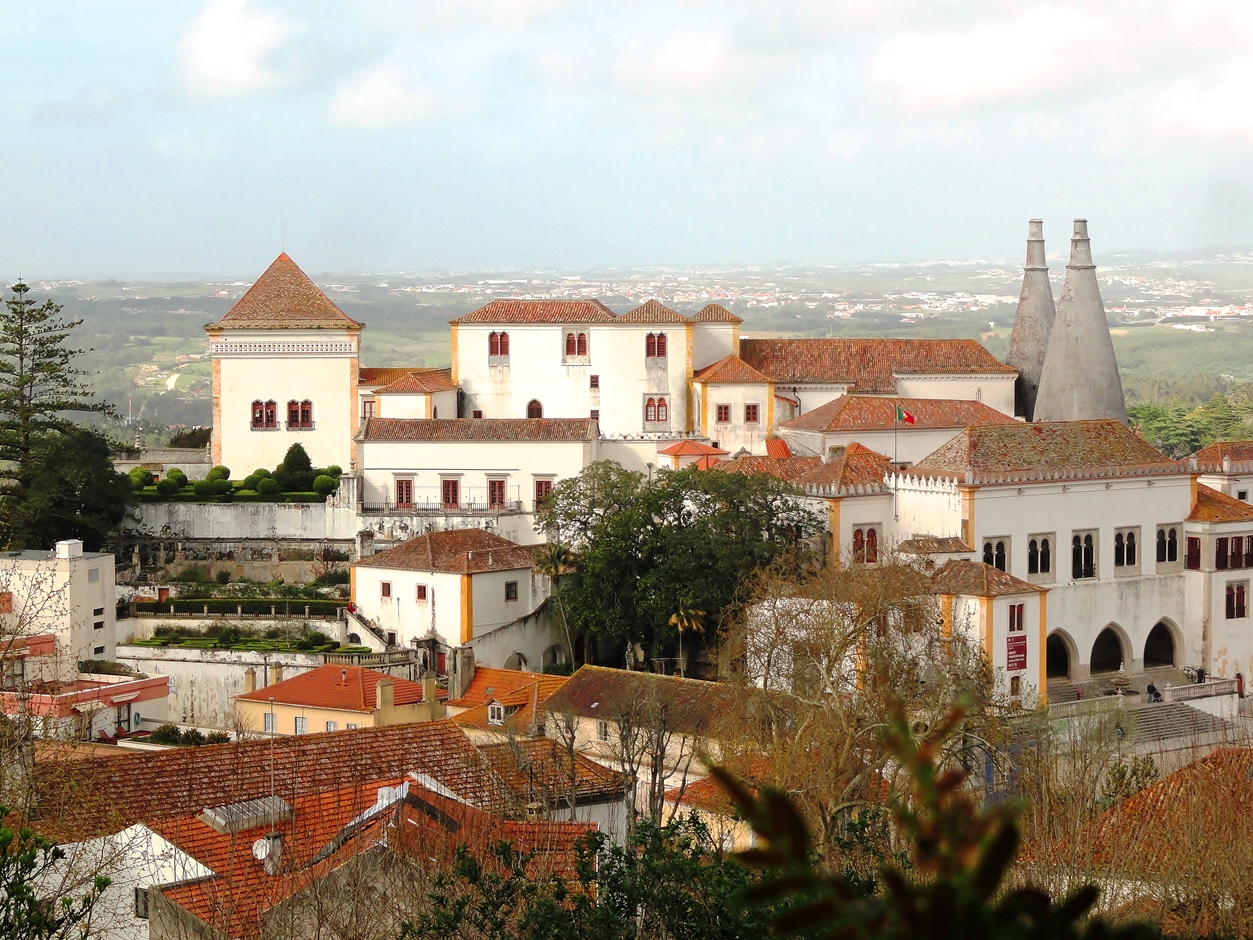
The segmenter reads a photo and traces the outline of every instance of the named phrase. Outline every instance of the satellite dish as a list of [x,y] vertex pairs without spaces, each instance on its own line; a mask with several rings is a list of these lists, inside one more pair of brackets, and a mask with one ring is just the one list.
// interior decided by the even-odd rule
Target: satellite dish
[[251,849],[253,857],[259,861],[264,861],[267,857],[270,851],[269,841],[262,837],[254,842]]

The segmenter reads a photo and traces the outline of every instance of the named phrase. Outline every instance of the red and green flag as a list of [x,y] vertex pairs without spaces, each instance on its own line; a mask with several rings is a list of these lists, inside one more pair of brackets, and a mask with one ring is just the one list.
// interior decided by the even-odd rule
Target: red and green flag
[[902,422],[911,425],[915,425],[915,417],[910,413],[906,411],[898,405],[895,408],[895,420],[898,422]]

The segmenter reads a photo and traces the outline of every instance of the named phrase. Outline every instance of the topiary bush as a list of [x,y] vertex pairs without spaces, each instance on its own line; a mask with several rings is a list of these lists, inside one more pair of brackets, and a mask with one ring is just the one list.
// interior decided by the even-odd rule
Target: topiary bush
[[136,467],[131,470],[128,475],[133,489],[139,490],[152,485],[155,481],[155,477],[151,471],[142,467]]
[[282,488],[278,481],[272,478],[267,478],[260,480],[257,484],[256,489],[261,495],[270,496],[278,495],[282,492]]
[[254,474],[249,476],[244,479],[242,489],[256,491],[257,484],[263,478]]
[[342,468],[337,465],[331,465],[325,468],[324,473],[334,477],[338,477],[342,475]]
[[166,478],[175,481],[178,485],[180,487],[186,486],[188,479],[186,475],[181,469],[173,468],[166,473]]
[[179,492],[181,488],[177,482],[168,478],[156,482],[156,490],[159,495],[170,496],[175,495]]
[[230,469],[222,465],[216,465],[210,470],[210,474],[217,474],[222,479],[229,479],[231,474]]
[[206,497],[214,495],[214,484],[217,480],[205,478],[207,479],[196,481],[193,485],[193,491],[196,496],[201,497]]
[[337,490],[339,485],[338,479],[327,475],[320,475],[315,478],[313,482],[313,490],[323,496],[328,496]]
[[216,572],[215,579],[218,584],[224,585],[229,583],[231,578],[229,569],[223,569]]
[[220,495],[228,493],[232,490],[232,484],[227,478],[219,478],[212,481],[213,494]]
[[258,478],[263,478],[272,476],[271,471],[261,468],[253,471],[253,472],[250,476]]
[[180,737],[179,745],[186,747],[197,747],[202,746],[205,742],[205,737],[198,729],[191,728],[183,731]]

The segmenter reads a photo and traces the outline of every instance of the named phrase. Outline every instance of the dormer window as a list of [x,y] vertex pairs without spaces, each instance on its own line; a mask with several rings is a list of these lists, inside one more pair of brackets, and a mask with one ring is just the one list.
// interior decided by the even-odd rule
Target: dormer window
[[503,725],[505,717],[505,710],[503,705],[493,702],[488,705],[488,721],[489,725]]

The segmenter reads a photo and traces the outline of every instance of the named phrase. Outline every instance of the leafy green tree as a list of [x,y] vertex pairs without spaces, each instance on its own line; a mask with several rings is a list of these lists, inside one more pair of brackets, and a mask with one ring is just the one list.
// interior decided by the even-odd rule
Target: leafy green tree
[[567,638],[567,651],[572,664],[574,655],[573,641],[561,599],[561,585],[563,575],[573,567],[576,558],[569,548],[557,542],[549,542],[536,553],[534,567],[537,573],[548,578],[552,585],[552,598]]
[[10,820],[10,807],[0,805],[0,862],[0,936],[10,940],[56,940],[74,935],[76,926],[89,917],[96,902],[111,881],[106,877],[97,875],[81,897],[50,898],[46,894],[46,886],[54,882],[53,871],[65,855],[64,851],[15,820]]
[[679,608],[668,620],[669,625],[675,628],[679,637],[679,658],[681,666],[680,674],[682,677],[684,669],[682,651],[682,637],[685,632],[704,633],[704,620],[707,613],[703,610],[699,610],[692,608],[685,599],[680,602]]
[[299,442],[290,446],[286,453],[283,461],[274,471],[273,478],[278,481],[283,491],[289,492],[298,491],[308,491],[312,487],[315,476],[310,457],[304,447]]

